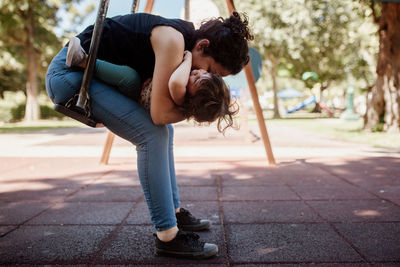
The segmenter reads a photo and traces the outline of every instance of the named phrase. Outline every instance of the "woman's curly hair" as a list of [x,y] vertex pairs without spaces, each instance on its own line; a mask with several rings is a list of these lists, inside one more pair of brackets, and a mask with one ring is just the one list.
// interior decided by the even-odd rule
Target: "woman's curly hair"
[[210,73],[211,77],[200,81],[199,87],[195,94],[191,96],[187,91],[184,102],[180,107],[183,115],[188,119],[192,118],[199,123],[210,123],[217,120],[217,127],[219,132],[224,132],[229,127],[233,127],[233,117],[238,111],[238,106],[231,102],[230,92],[227,86],[221,77],[215,74]]
[[237,74],[249,61],[248,48],[248,41],[255,39],[250,32],[248,18],[245,14],[240,14],[234,11],[230,17],[225,19],[221,17],[203,22],[198,30],[196,30],[195,36],[196,40],[207,39],[210,41],[210,45],[203,50],[204,54],[212,57],[217,62],[233,74]]

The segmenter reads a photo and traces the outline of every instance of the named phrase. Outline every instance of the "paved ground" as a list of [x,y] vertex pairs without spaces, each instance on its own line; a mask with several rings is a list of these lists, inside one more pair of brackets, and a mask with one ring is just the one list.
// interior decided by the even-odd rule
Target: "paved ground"
[[[278,166],[268,167],[262,142],[245,141],[241,132],[229,132],[225,138],[216,134],[213,128],[194,128],[181,124],[176,127],[175,154],[182,204],[196,215],[203,215],[212,220],[213,225],[210,231],[200,233],[202,239],[217,243],[220,248],[219,256],[203,261],[178,260],[153,255],[153,232],[137,176],[135,149],[120,138],[116,140],[112,150],[110,164],[106,166],[98,164],[106,134],[102,129],[77,129],[45,131],[32,134],[0,135],[0,265],[125,265],[177,265],[248,266],[259,265],[290,266],[304,265],[321,266],[400,266],[400,150],[377,149],[363,145],[337,141],[294,129],[275,126],[268,128]],[[251,128],[257,135],[257,126]]]

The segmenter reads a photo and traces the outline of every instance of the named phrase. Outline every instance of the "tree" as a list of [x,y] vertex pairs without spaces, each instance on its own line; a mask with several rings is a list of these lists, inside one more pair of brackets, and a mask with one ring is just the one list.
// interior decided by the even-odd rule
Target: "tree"
[[[377,4],[371,1],[371,7],[374,20],[379,26],[379,47],[377,67],[376,68],[377,78],[375,86],[371,89],[371,97],[369,98],[367,114],[365,118],[365,128],[371,130],[378,127],[380,123],[383,123],[383,130],[390,132],[400,133],[400,48],[399,44],[400,36],[400,3],[383,3]],[[380,10],[380,16],[378,13]]]
[[[249,16],[255,36],[254,46],[258,49],[266,60],[264,65],[269,69],[272,78],[274,95],[277,93],[279,86],[277,77],[284,76],[301,80],[302,73],[311,71],[318,74],[319,80],[320,95],[333,84],[347,79],[351,76],[359,75],[361,64],[366,62],[365,55],[368,54],[366,50],[371,42],[371,33],[366,28],[371,27],[371,23],[366,22],[363,14],[367,8],[360,3],[351,1],[308,0],[280,0],[260,1],[253,0],[236,2],[238,10],[245,10]],[[363,68],[364,75],[370,78],[371,74],[367,68]],[[307,81],[303,81],[306,88],[310,86]],[[276,107],[274,117],[279,116]],[[361,47],[365,51],[360,51]]]
[[[40,81],[44,80],[45,72],[51,59],[60,48],[61,44],[60,39],[54,32],[55,27],[58,26],[61,20],[57,13],[62,8],[74,11],[73,3],[80,0],[47,1],[43,0],[21,0],[17,1],[9,0],[4,0],[0,2],[0,45],[2,49],[0,56],[0,91],[2,95],[5,90],[12,90],[14,91],[23,90],[24,84],[27,98],[25,114],[25,121],[37,120],[39,117],[39,107],[37,99]],[[80,16],[76,16],[72,19],[78,21]]]

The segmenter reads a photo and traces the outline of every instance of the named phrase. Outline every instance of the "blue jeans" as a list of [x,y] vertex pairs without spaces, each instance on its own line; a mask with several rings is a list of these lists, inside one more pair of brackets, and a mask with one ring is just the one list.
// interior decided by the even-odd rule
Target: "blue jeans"
[[[158,126],[154,125],[148,112],[133,100],[117,91],[112,87],[94,78],[91,83],[90,92],[90,100],[92,115],[97,121],[102,123],[115,134],[129,141],[136,146],[138,171],[139,176],[154,227],[159,231],[169,229],[177,225],[174,210],[180,207],[180,203],[176,181],[173,151],[173,127],[169,125]],[[83,73],[81,69],[67,67],[65,63],[67,48],[63,48],[50,64],[46,77],[46,89],[49,96],[54,103],[61,104],[65,103],[78,92],[82,81]]]

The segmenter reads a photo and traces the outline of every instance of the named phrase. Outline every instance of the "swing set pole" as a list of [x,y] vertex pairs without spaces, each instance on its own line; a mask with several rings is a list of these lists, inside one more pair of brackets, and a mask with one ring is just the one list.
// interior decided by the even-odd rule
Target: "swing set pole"
[[81,87],[79,95],[76,106],[81,108],[86,111],[86,107],[88,106],[90,84],[93,76],[96,58],[103,28],[103,27],[107,12],[109,3],[109,0],[101,0],[94,28],[89,50],[87,67],[85,69],[84,73]]
[[[276,165],[270,142],[267,131],[265,121],[259,101],[257,90],[255,84],[255,80],[250,62],[244,67],[245,74],[253,102],[253,105],[256,115],[264,146],[266,152],[269,165]],[[230,14],[232,14],[236,10],[234,4],[233,0],[226,0],[227,7]]]

